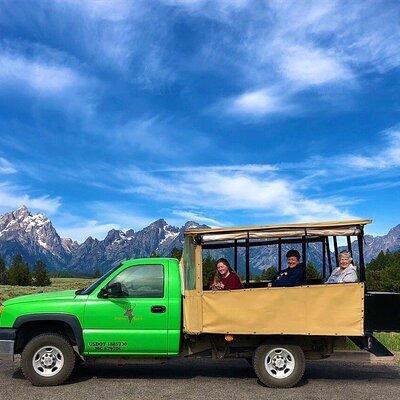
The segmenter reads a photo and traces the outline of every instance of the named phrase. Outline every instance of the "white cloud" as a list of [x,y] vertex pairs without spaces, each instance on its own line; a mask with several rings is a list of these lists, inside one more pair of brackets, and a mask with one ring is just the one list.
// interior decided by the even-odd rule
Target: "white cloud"
[[352,71],[342,62],[322,49],[315,49],[304,46],[297,45],[287,48],[283,57],[280,68],[282,73],[290,80],[301,86],[318,85],[344,81],[355,78]]
[[197,166],[195,167],[191,166],[187,167],[174,167],[164,168],[156,171],[175,172],[193,172],[195,169],[198,173],[207,172],[218,172],[222,171],[231,172],[239,172],[258,173],[262,173],[274,171],[278,170],[278,166],[267,164],[244,164],[242,165],[226,165],[204,166]]
[[25,85],[39,93],[46,94],[56,94],[76,87],[82,85],[84,81],[80,74],[67,66],[43,61],[45,60],[31,60],[21,55],[2,52],[0,55],[0,80],[4,85],[14,81]]
[[9,161],[2,157],[0,157],[0,174],[12,174],[17,172],[17,170],[15,168]]
[[121,148],[128,149],[135,153],[142,152],[148,157],[149,154],[174,159],[179,155],[181,161],[186,158],[191,159],[194,153],[201,151],[206,151],[209,145],[209,137],[206,133],[190,128],[178,129],[179,121],[175,120],[173,124],[170,119],[157,116],[133,119],[121,125],[107,131],[105,134],[109,141],[108,145],[114,147],[120,152]]
[[310,199],[297,190],[297,185],[286,178],[278,178],[270,174],[264,175],[236,172],[218,171],[197,173],[195,168],[190,172],[171,174],[167,176],[152,174],[135,168],[125,175],[126,180],[131,180],[132,186],[125,192],[137,194],[157,200],[174,204],[180,204],[187,209],[194,208],[207,212],[215,211],[263,211],[280,218],[288,218],[298,220],[303,218],[324,219],[336,219],[349,217],[348,213],[339,209],[337,205],[327,199]]
[[181,211],[175,210],[174,209],[173,214],[181,217],[185,219],[184,223],[185,222],[189,220],[200,223],[206,224],[212,227],[217,227],[230,225],[227,223],[221,222],[213,218],[210,218],[192,211]]
[[81,243],[85,240],[90,236],[97,239],[102,240],[111,229],[117,228],[116,224],[105,224],[95,220],[91,220],[87,221],[82,221],[81,224],[73,226],[57,226],[57,231],[60,237],[70,238],[79,242],[77,243]]
[[[129,229],[139,230],[147,226],[157,218],[148,217],[138,214],[131,210],[131,204],[120,202],[105,202],[98,201],[81,204],[79,208],[79,215],[61,211],[53,219],[53,223],[61,237],[68,237],[81,243],[90,236],[99,240],[103,240],[111,229],[116,229],[125,231]],[[82,211],[86,215],[90,215],[90,218],[81,217]]]
[[[274,112],[290,112],[293,107],[300,111],[308,101],[324,99],[335,103],[337,93],[346,85],[346,96],[352,96],[354,90],[362,85],[362,76],[368,73],[383,73],[400,65],[400,54],[399,50],[400,34],[398,23],[399,7],[395,5],[384,6],[369,1],[367,8],[364,2],[326,1],[294,1],[274,1],[256,4],[252,3],[238,12],[229,14],[229,18],[222,14],[216,13],[220,21],[230,27],[220,41],[222,45],[214,52],[216,60],[225,63],[224,71],[236,71],[235,81],[244,87],[243,91],[238,90],[238,107],[225,107],[225,112],[237,111],[237,115],[254,114],[265,117]],[[284,88],[277,97],[262,93],[253,92],[253,87],[267,88],[271,85]],[[233,39],[231,31],[237,34],[240,40]],[[308,90],[307,96],[297,96]],[[229,61],[229,54],[235,54]],[[343,96],[342,89],[339,96]]]
[[132,204],[120,202],[105,202],[97,201],[89,204],[88,207],[92,215],[95,215],[96,219],[103,221],[108,224],[112,223],[116,228],[124,230],[130,229],[139,230],[147,226],[158,218],[162,218],[162,215],[156,216],[149,216],[137,213],[132,208]]
[[337,161],[340,163],[358,170],[381,170],[400,167],[400,128],[397,126],[384,132],[383,135],[386,139],[387,142],[384,148],[379,150],[374,149],[374,155],[370,156],[359,155],[351,156],[343,156]]
[[260,89],[258,90],[246,92],[228,101],[226,106],[227,111],[233,113],[258,116],[263,116],[269,114],[273,114],[288,111],[291,107],[286,102],[283,96],[273,92],[272,90],[264,89]]
[[4,211],[8,211],[16,209],[24,204],[30,209],[43,212],[52,214],[56,212],[61,205],[61,201],[59,197],[52,198],[48,195],[37,197],[33,197],[27,194],[25,189],[17,186],[6,183],[0,183],[0,207]]

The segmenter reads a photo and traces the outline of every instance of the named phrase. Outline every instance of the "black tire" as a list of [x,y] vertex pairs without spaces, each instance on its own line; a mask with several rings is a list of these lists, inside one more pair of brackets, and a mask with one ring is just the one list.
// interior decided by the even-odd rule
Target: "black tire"
[[305,369],[305,356],[300,346],[296,345],[279,344],[273,345],[261,345],[255,350],[253,358],[253,368],[260,382],[265,385],[272,388],[289,388],[295,386],[303,377]]
[[[75,353],[72,346],[64,336],[57,334],[49,333],[47,334],[42,334],[35,337],[26,345],[21,355],[21,366],[24,376],[35,386],[54,386],[59,385],[66,381],[70,377],[75,365]],[[59,369],[55,368],[56,372],[53,376],[43,376],[35,370],[33,363],[35,354],[41,349],[46,348],[57,348],[63,358],[63,364]]]

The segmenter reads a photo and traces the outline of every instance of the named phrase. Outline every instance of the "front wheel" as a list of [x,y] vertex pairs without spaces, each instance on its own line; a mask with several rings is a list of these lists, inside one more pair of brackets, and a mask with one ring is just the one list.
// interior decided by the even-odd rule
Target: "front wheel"
[[305,369],[305,357],[301,348],[296,345],[260,345],[255,351],[253,359],[253,367],[258,378],[264,385],[273,388],[289,388],[295,386],[303,376]]
[[21,355],[21,366],[24,376],[35,386],[52,386],[59,385],[69,378],[75,365],[75,354],[73,348],[66,338],[58,334],[42,334],[33,338],[25,347]]

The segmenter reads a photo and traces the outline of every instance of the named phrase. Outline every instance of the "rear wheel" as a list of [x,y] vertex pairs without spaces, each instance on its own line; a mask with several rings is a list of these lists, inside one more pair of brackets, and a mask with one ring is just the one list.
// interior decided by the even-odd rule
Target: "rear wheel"
[[285,345],[262,345],[257,348],[254,354],[253,361],[253,366],[258,379],[266,386],[274,388],[287,388],[295,386],[303,376],[305,368],[305,358],[302,349],[296,345]]
[[33,338],[25,347],[21,355],[21,367],[24,375],[34,386],[53,386],[61,384],[68,379],[71,374],[75,364],[75,354],[71,345],[65,337],[57,334],[43,334]]

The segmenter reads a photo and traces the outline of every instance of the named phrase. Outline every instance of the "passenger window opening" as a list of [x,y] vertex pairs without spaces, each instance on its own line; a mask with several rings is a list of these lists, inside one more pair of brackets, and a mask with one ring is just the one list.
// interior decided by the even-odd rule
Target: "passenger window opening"
[[[299,263],[303,272],[302,284],[312,285],[325,284],[334,271],[340,266],[340,252],[345,251],[349,252],[353,258],[352,262],[357,269],[358,282],[363,282],[361,274],[363,268],[359,266],[363,263],[362,252],[356,250],[357,262],[354,253],[355,245],[358,243],[358,247],[362,247],[362,235],[355,236],[347,235],[340,236],[336,235],[324,236],[308,235],[306,230],[302,236],[292,237],[250,238],[248,233],[244,238],[225,241],[221,243],[202,243],[202,269],[203,290],[210,290],[210,285],[216,273],[216,262],[218,258],[222,257],[227,259],[234,272],[239,276],[244,288],[255,288],[271,286],[276,276],[288,268],[286,255],[289,250],[296,250],[300,255]],[[361,238],[361,244],[357,241]]]

